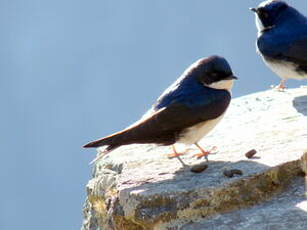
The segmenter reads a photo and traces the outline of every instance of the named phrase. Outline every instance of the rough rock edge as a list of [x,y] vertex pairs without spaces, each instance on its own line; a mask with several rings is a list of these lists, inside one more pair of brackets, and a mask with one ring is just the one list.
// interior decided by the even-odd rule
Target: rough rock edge
[[[221,125],[222,129],[232,128],[227,123],[236,116],[245,112],[249,113],[248,119],[243,120],[242,126],[258,120],[264,111],[270,110],[275,122],[272,126],[266,126],[270,120],[261,124],[267,127],[266,131],[274,130],[282,120],[284,125],[278,131],[288,131],[271,143],[270,136],[266,136],[267,140],[260,144],[260,152],[274,148],[273,153],[278,153],[282,151],[291,152],[291,158],[277,158],[277,162],[289,162],[276,166],[274,158],[266,158],[257,162],[268,166],[271,165],[276,167],[267,169],[256,174],[236,178],[224,183],[225,189],[247,184],[249,188],[259,187],[264,190],[255,191],[251,194],[245,195],[249,190],[243,190],[246,201],[239,202],[239,207],[222,207],[223,204],[213,200],[208,203],[221,205],[216,207],[201,207],[195,218],[190,212],[192,205],[204,203],[205,197],[219,192],[224,196],[222,200],[227,198],[215,183],[215,188],[209,186],[201,187],[192,185],[190,189],[186,189],[181,192],[177,190],[173,194],[172,189],[162,190],[150,193],[143,193],[141,188],[149,188],[142,182],[143,176],[132,177],[128,175],[134,171],[128,169],[139,166],[129,163],[134,161],[137,154],[140,150],[139,146],[131,146],[130,150],[122,152],[119,159],[114,152],[112,159],[102,161],[95,166],[93,178],[88,185],[88,197],[84,209],[85,220],[82,230],[96,230],[101,229],[106,230],[115,229],[128,230],[133,229],[178,230],[185,220],[191,222],[189,215],[196,219],[206,222],[222,213],[259,203],[282,191],[281,197],[284,193],[284,189],[301,170],[296,166],[301,165],[302,169],[306,172],[307,155],[298,160],[303,149],[301,145],[306,142],[304,123],[307,115],[306,92],[298,89],[292,89],[283,94],[268,91],[246,96],[238,100],[234,100],[229,112],[229,117],[225,117]],[[236,148],[230,153],[226,147],[220,157],[216,157],[215,161],[229,161],[228,153],[237,154]],[[236,193],[229,199],[235,203],[236,197],[243,196],[239,186],[240,193]],[[218,128],[215,134],[206,138],[207,143],[213,138],[221,134]],[[123,176],[129,177],[133,183],[124,185],[126,181],[122,181]],[[260,181],[258,187],[251,184],[256,176]],[[293,121],[300,122],[299,126],[292,130]],[[148,157],[141,159],[137,155],[137,159],[144,163]],[[159,159],[157,150],[153,162]],[[266,196],[262,197],[261,192],[268,190]],[[252,146],[244,144],[243,149],[248,149]],[[178,167],[173,167],[173,175],[177,174],[175,170]],[[176,201],[180,201],[178,206],[173,205]],[[289,137],[297,138],[290,142]],[[201,213],[208,214],[202,218]],[[289,173],[282,168],[290,169]],[[126,169],[121,173],[123,165]],[[259,94],[264,99],[260,101]],[[176,184],[182,182],[177,179]],[[157,205],[151,207],[146,204]],[[180,221],[174,218],[183,218]],[[268,144],[270,148],[263,147]],[[193,189],[200,188],[195,191],[190,191]],[[170,161],[168,165],[173,166]],[[258,197],[252,194],[257,193]],[[245,142],[250,140],[245,138]],[[188,199],[184,199],[186,194]],[[216,215],[216,211],[221,212]],[[147,169],[146,173],[151,172]],[[275,103],[271,103],[272,99]],[[238,182],[242,180],[246,182]]]
[[301,162],[300,160],[301,166],[301,168],[304,174],[305,182],[305,196],[307,199],[307,150],[306,149],[302,157],[301,158]]
[[[262,173],[239,179],[225,187],[209,189],[198,191],[193,190],[177,195],[176,198],[170,196],[169,199],[165,196],[153,196],[151,200],[140,202],[139,206],[134,210],[133,215],[126,216],[120,203],[120,195],[116,189],[118,176],[120,172],[117,168],[108,167],[100,170],[100,174],[90,181],[88,185],[88,199],[85,205],[85,219],[82,230],[99,229],[101,225],[106,227],[103,229],[126,230],[135,230],[168,229],[174,226],[179,226],[189,221],[207,218],[217,213],[223,213],[253,205],[266,200],[272,196],[282,191],[285,186],[289,184],[292,178],[296,177],[302,170],[304,163],[303,159],[307,158],[307,154],[300,160],[292,161],[270,168]],[[177,208],[168,210],[162,215],[148,218],[142,214],[143,208],[148,205],[148,202],[153,206],[174,206]],[[179,208],[176,203],[186,203],[187,205]],[[187,202],[177,202],[176,199],[187,199]]]

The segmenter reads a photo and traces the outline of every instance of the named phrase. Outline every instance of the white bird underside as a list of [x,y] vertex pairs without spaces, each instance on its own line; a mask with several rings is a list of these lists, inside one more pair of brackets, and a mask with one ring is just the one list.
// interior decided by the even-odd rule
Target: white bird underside
[[284,80],[291,79],[295,79],[300,80],[305,79],[307,78],[307,74],[306,73],[298,72],[296,69],[296,65],[292,63],[284,61],[271,61],[265,58],[263,58],[264,61],[267,66],[275,73],[281,78]]
[[[206,135],[220,122],[223,117],[225,113],[224,111],[224,113],[215,119],[209,120],[210,121],[205,121],[186,129],[182,132],[181,136],[177,142],[180,143],[187,145],[191,145],[196,143]],[[211,88],[218,89],[222,89],[226,90],[230,93],[231,93],[231,89],[233,86],[234,81],[232,80],[221,80],[223,81],[216,82],[206,86]]]
[[220,121],[223,117],[225,113],[215,119],[203,122],[186,129],[186,130],[183,131],[181,136],[177,142],[180,143],[188,145],[194,144],[196,143],[212,130]]

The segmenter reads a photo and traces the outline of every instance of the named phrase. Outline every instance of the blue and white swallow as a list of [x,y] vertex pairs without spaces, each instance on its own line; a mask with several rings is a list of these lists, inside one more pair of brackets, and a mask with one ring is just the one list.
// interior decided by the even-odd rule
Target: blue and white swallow
[[[200,149],[200,154],[195,154],[199,157],[206,156],[210,153],[206,151],[198,144],[199,140],[212,130],[219,122],[223,117],[228,107],[231,100],[231,91],[234,81],[237,77],[234,76],[230,66],[226,60],[222,57],[216,56],[212,56],[207,58],[203,58],[197,61],[188,68],[170,87],[165,90],[152,107],[141,119],[127,128],[111,135],[84,145],[85,148],[98,147],[105,146],[104,153],[108,153],[113,150],[123,145],[151,143],[161,145],[173,145],[173,153],[168,156],[179,158],[181,154],[176,151],[174,143],[182,143],[188,145],[195,145]],[[97,157],[94,161],[98,160],[101,157]]]
[[306,17],[293,7],[289,6],[286,2],[278,0],[269,0],[263,2],[256,8],[250,8],[256,14],[256,26],[258,30],[257,48],[264,61],[267,66],[281,78],[281,82],[276,88],[282,91],[285,87],[285,81],[288,79],[307,79],[307,21]]

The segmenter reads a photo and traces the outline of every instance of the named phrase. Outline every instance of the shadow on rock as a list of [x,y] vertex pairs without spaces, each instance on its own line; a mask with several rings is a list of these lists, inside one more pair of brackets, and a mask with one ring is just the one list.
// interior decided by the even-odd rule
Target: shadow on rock
[[191,222],[181,227],[180,230],[212,229],[215,229],[215,226],[219,226],[219,230],[226,230],[230,229],[243,230],[247,229],[246,226],[250,226],[254,229],[273,229],[286,230],[290,229],[301,230],[305,230],[307,225],[307,213],[302,206],[304,205],[305,198],[304,197],[304,182],[303,178],[298,178],[291,183],[291,184],[284,192],[275,197],[271,200],[255,206],[254,207],[238,210],[220,215],[198,222]]
[[307,95],[305,96],[303,96],[295,97],[293,101],[293,105],[298,112],[306,116],[307,116]]
[[[209,161],[209,167],[201,173],[194,173],[187,169],[180,169],[174,172],[168,172],[165,167],[156,175],[151,175],[147,180],[143,181],[139,184],[135,181],[120,191],[120,195],[119,200],[121,200],[120,210],[134,210],[133,218],[135,223],[139,223],[147,229],[159,223],[170,223],[181,217],[185,219],[202,218],[206,218],[218,213],[222,213],[253,205],[261,201],[269,198],[282,187],[289,183],[289,176],[297,169],[297,165],[286,165],[278,169],[277,167],[271,168],[266,165],[250,160],[243,160],[236,162],[214,161]],[[237,169],[243,172],[243,176],[237,175],[231,178],[226,177],[222,172],[226,169]],[[122,221],[116,222],[122,224],[126,218],[123,212],[115,213],[116,219]],[[120,208],[113,206],[113,210]],[[161,229],[169,229],[166,227],[161,227]],[[125,199],[128,203],[124,205]]]

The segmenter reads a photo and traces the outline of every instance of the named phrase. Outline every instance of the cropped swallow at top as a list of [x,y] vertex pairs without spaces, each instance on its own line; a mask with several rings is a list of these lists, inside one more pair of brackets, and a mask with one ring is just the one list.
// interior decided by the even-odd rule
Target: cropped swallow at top
[[277,88],[283,90],[285,87],[285,81],[290,78],[297,79],[303,79],[307,78],[307,18],[295,9],[287,4],[286,2],[278,0],[270,0],[261,3],[257,8],[250,8],[256,15],[256,24],[258,31],[257,47],[259,52],[267,66],[281,78],[281,81]]
[[[123,145],[151,143],[161,145],[173,145],[173,149],[174,153],[169,155],[179,158],[180,154],[176,152],[174,145],[176,142],[188,145],[194,144],[199,148],[201,152],[198,156],[207,156],[208,152],[204,151],[198,144],[199,140],[216,126],[216,125],[222,118],[231,100],[231,95],[230,91],[233,85],[233,80],[238,78],[233,75],[231,68],[228,63],[224,58],[217,56],[211,56],[211,57],[200,59],[190,66],[170,87],[165,90],[152,107],[140,120],[123,130],[98,140],[89,143],[84,146],[85,148],[106,146],[104,152],[107,153]],[[97,157],[95,161],[101,157]]]

